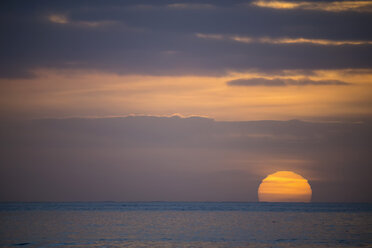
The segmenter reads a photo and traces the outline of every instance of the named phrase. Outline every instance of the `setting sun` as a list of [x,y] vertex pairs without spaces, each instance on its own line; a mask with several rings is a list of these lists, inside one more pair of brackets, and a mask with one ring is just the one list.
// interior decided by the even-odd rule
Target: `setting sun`
[[264,179],[262,181],[259,187],[258,192],[259,201],[264,202],[311,202],[312,191],[310,186],[307,180],[301,176],[293,172],[289,171],[280,171],[269,175]]

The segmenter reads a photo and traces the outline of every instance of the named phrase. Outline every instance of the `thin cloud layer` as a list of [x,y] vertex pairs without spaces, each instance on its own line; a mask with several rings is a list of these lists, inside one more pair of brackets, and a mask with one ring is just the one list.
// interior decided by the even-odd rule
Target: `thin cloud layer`
[[205,10],[217,8],[216,7],[215,5],[204,3],[206,4],[200,3],[172,3],[167,5],[168,8],[181,9],[181,10],[183,9],[200,10]]
[[106,20],[98,21],[74,21],[69,19],[66,15],[58,14],[52,14],[47,17],[50,22],[58,24],[62,24],[67,25],[65,24],[72,25],[78,27],[88,27],[93,28],[98,27],[102,27],[104,26],[117,24],[117,22],[113,21]]
[[278,78],[274,79],[258,78],[250,78],[248,79],[238,79],[232,80],[227,82],[227,85],[232,86],[266,86],[270,87],[277,86],[303,86],[312,85],[319,86],[332,85],[336,85],[340,86],[341,85],[346,86],[344,85],[349,85],[349,83],[337,80],[321,80],[301,79],[297,80],[291,79],[284,79]]
[[279,38],[261,37],[257,37],[239,36],[233,35],[211,34],[204,34],[196,33],[196,37],[204,39],[220,40],[224,40],[228,41],[229,40],[248,44],[251,43],[275,44],[282,44],[286,45],[291,44],[308,44],[328,46],[333,46],[354,45],[372,45],[372,41],[350,40],[333,40],[319,39],[297,38]]
[[372,2],[368,0],[362,1],[311,1],[278,1],[262,0],[252,2],[252,4],[259,7],[279,9],[299,9],[317,11],[341,12],[347,11],[366,12],[372,12]]

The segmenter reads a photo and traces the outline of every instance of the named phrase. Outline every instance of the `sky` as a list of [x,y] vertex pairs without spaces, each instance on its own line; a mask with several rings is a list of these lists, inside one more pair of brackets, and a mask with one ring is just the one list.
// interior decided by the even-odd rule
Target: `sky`
[[41,1],[14,0],[0,2],[0,145],[2,149],[0,160],[0,201],[91,201],[104,200],[127,201],[257,201],[258,186],[266,176],[277,171],[292,171],[306,178],[312,187],[312,201],[351,202],[372,200],[370,177],[371,172],[372,104],[372,1],[328,1],[212,0]]

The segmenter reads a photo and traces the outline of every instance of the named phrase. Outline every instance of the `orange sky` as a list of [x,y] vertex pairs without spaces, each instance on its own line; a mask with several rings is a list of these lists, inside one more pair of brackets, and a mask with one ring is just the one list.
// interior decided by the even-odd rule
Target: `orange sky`
[[[39,70],[36,78],[24,79],[0,79],[1,97],[0,110],[4,116],[22,118],[31,118],[85,116],[103,117],[108,116],[122,116],[131,114],[150,115],[171,115],[177,113],[184,116],[195,115],[207,116],[219,120],[250,120],[271,119],[284,120],[297,118],[307,120],[337,120],[341,117],[357,119],[372,114],[372,72],[367,70],[332,70],[316,71],[310,76],[303,75],[300,71],[286,71],[278,75],[254,73],[240,73],[232,72],[228,75],[221,77],[203,76],[161,76],[121,75],[87,71],[75,71]],[[226,82],[236,79],[258,78],[270,79],[281,79],[340,80],[350,85],[311,85],[263,86],[229,86]]]

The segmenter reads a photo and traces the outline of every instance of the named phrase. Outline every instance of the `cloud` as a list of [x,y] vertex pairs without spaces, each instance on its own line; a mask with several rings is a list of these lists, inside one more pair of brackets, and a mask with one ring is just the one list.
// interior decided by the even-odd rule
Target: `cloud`
[[306,1],[278,1],[262,0],[258,0],[251,3],[256,6],[265,8],[284,9],[298,9],[319,11],[340,12],[346,11],[367,12],[372,12],[372,2],[367,0],[365,1],[331,1],[327,2],[313,1],[314,2]]
[[229,81],[226,83],[230,86],[285,86],[287,85],[283,80],[279,79],[274,79],[256,78],[252,78],[250,79],[237,79]]
[[259,42],[257,43],[279,44],[311,44],[318,45],[333,46],[354,45],[372,45],[372,41],[352,40],[333,40],[321,39],[297,38],[271,38],[267,37],[259,38],[243,37],[237,36],[233,36],[229,38],[235,41],[246,43]]
[[211,34],[204,34],[196,33],[196,37],[204,39],[223,40],[230,40],[243,43],[248,43],[246,44],[252,43],[281,44],[285,45],[292,44],[308,44],[328,46],[333,46],[356,45],[372,45],[372,41],[354,40],[335,40],[319,39],[301,38],[303,37],[297,38],[291,38],[283,37],[285,38],[257,37],[239,36],[233,35]]
[[193,3],[173,3],[167,5],[168,8],[184,10],[190,9],[191,10],[204,10],[215,9],[216,7],[216,6],[211,4]]
[[68,18],[64,15],[57,14],[53,14],[49,16],[48,17],[49,21],[54,22],[52,23],[65,24],[69,23],[69,22]]
[[0,159],[0,180],[3,186],[0,190],[0,201],[98,201],[107,200],[124,201],[181,200],[224,201],[257,201],[257,186],[265,176],[279,170],[291,170],[308,179],[313,189],[313,201],[372,201],[370,174],[371,174],[371,123],[314,123],[295,120],[283,121],[220,122],[200,117],[186,118],[142,116],[132,116],[123,118],[61,119],[42,119],[12,123],[0,122],[0,148],[4,151]]
[[[38,69],[63,69],[91,70],[121,74],[160,75],[225,75],[232,71],[240,72],[254,69],[263,71],[278,70],[296,70],[363,68],[372,68],[372,63],[369,57],[372,34],[368,24],[372,22],[372,17],[362,12],[314,12],[301,9],[297,11],[275,11],[249,4],[244,9],[238,4],[244,1],[212,1],[172,3],[168,1],[123,1],[119,3],[112,1],[67,2],[59,3],[36,0],[31,3],[21,0],[20,4],[14,4],[8,1],[1,3],[2,23],[0,31],[3,35],[0,41],[0,78],[30,77]],[[172,54],[163,51],[178,51]]]
[[117,22],[115,21],[106,20],[96,21],[75,21],[71,20],[66,16],[68,15],[57,14],[53,14],[48,16],[48,20],[53,23],[67,25],[67,24],[70,25],[77,27],[88,27],[93,28],[98,27],[102,27],[104,26],[117,24]]
[[248,79],[238,79],[232,80],[227,82],[227,85],[232,86],[266,86],[270,87],[277,86],[300,86],[315,85],[319,86],[332,85],[350,85],[350,83],[345,82],[337,80],[321,80],[301,79],[297,80],[291,79],[285,79],[277,78],[273,79],[259,78],[250,78]]
[[223,40],[227,38],[223,35],[221,34],[208,34],[196,33],[195,36],[199,38],[206,39],[221,40]]

